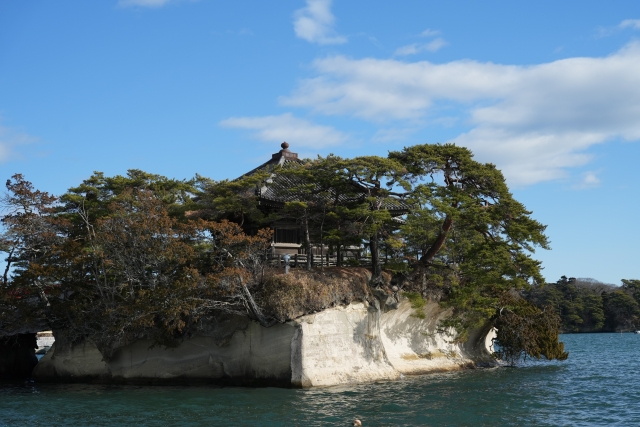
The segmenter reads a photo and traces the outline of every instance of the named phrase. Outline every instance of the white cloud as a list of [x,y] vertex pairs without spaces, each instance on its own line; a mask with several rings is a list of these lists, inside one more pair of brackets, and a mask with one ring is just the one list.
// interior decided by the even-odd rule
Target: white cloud
[[377,142],[394,142],[407,140],[411,135],[415,133],[418,129],[414,128],[389,128],[387,129],[379,129],[372,138],[372,141]]
[[478,126],[470,131],[460,135],[452,141],[459,145],[469,147],[476,155],[479,160],[497,164],[512,185],[525,185],[567,177],[566,168],[581,166],[587,164],[592,158],[584,152],[589,146],[602,142],[602,136],[579,132],[556,133],[544,132],[520,132],[509,129],[487,126]]
[[436,64],[427,61],[407,62],[389,59],[352,59],[340,55],[317,60],[312,64],[317,76],[302,81],[291,96],[281,98],[281,104],[309,108],[316,112],[331,115],[349,115],[376,122],[414,122],[437,117],[441,104],[454,105],[461,110],[460,117],[467,117],[468,130],[453,140],[471,148],[480,160],[495,163],[504,171],[511,184],[528,184],[563,177],[568,168],[586,164],[590,159],[587,150],[591,146],[618,138],[629,140],[640,140],[640,43],[634,42],[609,57],[571,58],[530,66],[505,65],[467,60]]
[[619,25],[620,28],[630,28],[638,30],[640,30],[640,19],[626,19],[628,20],[623,20]]
[[640,19],[627,19],[622,21],[616,26],[607,26],[609,27],[601,26],[597,27],[595,37],[600,38],[608,37],[621,31],[628,28],[636,30],[640,30]]
[[296,146],[319,148],[338,145],[348,140],[347,135],[329,126],[317,125],[306,120],[294,117],[290,112],[276,116],[248,117],[234,117],[221,121],[220,125],[226,127],[244,129],[255,131],[254,137],[264,141],[281,143],[280,142],[286,141]]
[[581,187],[584,188],[591,188],[600,186],[601,181],[600,180],[597,176],[595,172],[591,171],[584,173],[582,177]]
[[0,143],[0,163],[2,163],[6,161],[8,159],[9,155],[9,150],[8,146],[5,143],[1,142]]
[[437,30],[427,29],[420,34],[420,36],[425,37],[431,37],[436,36],[440,34],[440,31]]
[[15,155],[14,149],[15,147],[33,142],[38,139],[24,132],[7,127],[0,124],[0,164],[8,161]]
[[598,171],[588,171],[581,174],[578,181],[574,183],[571,188],[577,190],[586,190],[595,188],[600,187],[601,183],[600,179],[597,175]]
[[419,52],[420,45],[416,43],[411,44],[403,46],[397,49],[394,53],[394,55],[401,56],[405,56],[409,55],[416,54]]
[[427,43],[415,43],[398,48],[394,53],[394,55],[405,56],[419,53],[424,51],[433,52],[437,51],[448,44],[444,39],[439,37]]
[[620,26],[614,27],[610,27],[598,26],[595,31],[595,38],[598,39],[608,37],[620,30]]
[[347,41],[345,37],[337,34],[334,28],[335,18],[330,9],[332,0],[307,0],[304,8],[297,10],[294,14],[294,28],[296,36],[313,43],[317,43],[322,45],[333,44],[341,44]]

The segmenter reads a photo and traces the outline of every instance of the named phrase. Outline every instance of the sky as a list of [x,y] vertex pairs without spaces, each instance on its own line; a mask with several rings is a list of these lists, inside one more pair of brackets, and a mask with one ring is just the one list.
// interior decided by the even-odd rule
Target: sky
[[523,2],[503,1],[473,1],[284,0],[280,1],[146,0],[67,0],[63,2],[0,0],[0,179],[20,173],[37,188],[58,195],[98,171],[115,176],[133,168],[181,179],[200,174],[217,180],[236,177],[269,159],[284,140],[303,158],[332,153],[342,156],[379,155],[414,144],[451,142],[471,148],[477,160],[497,164],[515,195],[547,229],[552,249],[537,251],[547,281],[556,281],[563,275],[619,284],[621,279],[640,278],[638,213],[640,209],[640,47],[640,2],[634,0],[609,2],[581,0]]

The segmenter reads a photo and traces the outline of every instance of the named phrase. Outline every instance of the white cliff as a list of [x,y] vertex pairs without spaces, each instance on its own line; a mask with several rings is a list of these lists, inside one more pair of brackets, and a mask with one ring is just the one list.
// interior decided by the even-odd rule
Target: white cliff
[[214,328],[209,336],[197,336],[185,340],[175,348],[153,347],[151,341],[141,340],[120,349],[111,360],[105,361],[95,346],[90,343],[50,350],[35,368],[32,377],[42,380],[78,380],[154,382],[171,381],[225,381],[235,383],[259,383],[299,387],[327,386],[399,378],[402,374],[406,375],[465,368],[481,363],[490,363],[491,359],[487,346],[491,342],[486,337],[488,331],[476,331],[465,344],[451,343],[452,337],[438,333],[435,328],[439,320],[448,314],[435,303],[426,304],[424,319],[416,318],[408,300],[402,300],[396,309],[385,312],[364,302],[356,302],[344,307],[335,307],[268,328],[241,318],[229,320],[223,330]]

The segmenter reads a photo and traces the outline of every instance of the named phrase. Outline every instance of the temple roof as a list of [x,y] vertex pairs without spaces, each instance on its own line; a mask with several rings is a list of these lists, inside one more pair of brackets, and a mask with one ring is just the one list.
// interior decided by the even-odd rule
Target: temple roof
[[298,158],[298,154],[292,152],[288,149],[289,145],[286,141],[281,144],[282,149],[276,153],[272,154],[272,158],[266,162],[245,174],[245,176],[254,174],[254,173],[265,170],[272,170],[276,166],[282,166],[288,163],[294,162],[300,164],[303,162]]

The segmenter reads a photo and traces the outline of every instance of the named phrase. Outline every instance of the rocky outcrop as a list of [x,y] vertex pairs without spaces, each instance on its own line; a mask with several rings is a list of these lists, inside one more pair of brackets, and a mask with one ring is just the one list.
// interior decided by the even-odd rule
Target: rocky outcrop
[[448,314],[435,303],[426,304],[424,319],[417,318],[408,300],[401,298],[395,310],[384,311],[377,305],[360,302],[328,309],[268,328],[240,317],[231,317],[210,326],[207,333],[187,339],[175,348],[154,347],[150,341],[141,340],[120,349],[107,362],[91,342],[73,346],[53,347],[39,363],[33,373],[34,378],[44,381],[156,382],[192,382],[201,381],[239,384],[261,384],[300,387],[326,386],[369,381],[395,379],[405,375],[457,369],[492,363],[487,347],[487,330],[476,331],[464,345],[451,342],[452,337],[435,331],[438,321]]
[[[227,318],[224,326],[215,325],[208,336],[196,336],[185,340],[175,348],[156,347],[151,340],[139,340],[120,349],[107,362],[94,344],[87,342],[72,346],[62,346],[57,342],[42,359],[34,371],[34,378],[43,381],[82,381],[143,383],[184,382],[188,383],[210,381],[238,384],[247,383],[289,386],[291,381],[291,344],[296,328],[290,324],[281,324],[267,329],[242,317]],[[235,328],[229,337],[229,327]]]

